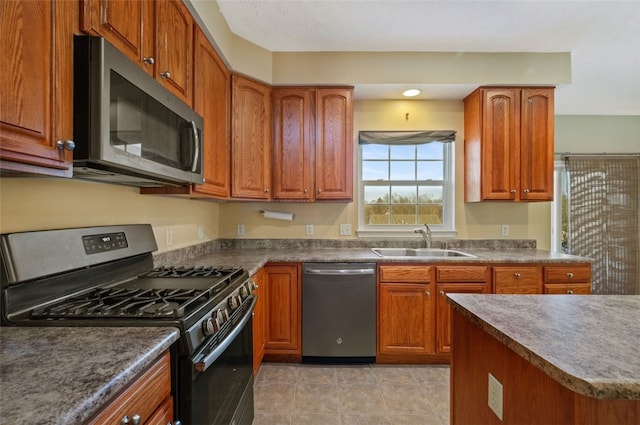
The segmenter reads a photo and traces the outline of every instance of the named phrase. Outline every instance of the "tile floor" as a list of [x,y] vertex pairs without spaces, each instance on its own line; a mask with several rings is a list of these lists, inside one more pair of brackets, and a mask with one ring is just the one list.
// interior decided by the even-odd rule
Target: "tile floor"
[[255,417],[253,425],[445,425],[449,423],[449,365],[327,365],[286,364],[266,363],[261,366],[254,385],[255,407]]

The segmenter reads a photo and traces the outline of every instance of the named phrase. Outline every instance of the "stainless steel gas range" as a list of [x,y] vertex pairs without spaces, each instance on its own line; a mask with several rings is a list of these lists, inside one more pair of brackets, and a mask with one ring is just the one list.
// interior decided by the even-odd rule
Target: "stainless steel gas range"
[[250,425],[253,419],[252,314],[255,303],[253,292],[255,285],[242,268],[201,266],[154,268],[152,254],[157,248],[151,226],[136,224],[25,232],[0,235],[1,273],[0,309],[2,326],[171,326],[180,329],[180,339],[173,351],[175,384],[176,418],[184,425]]

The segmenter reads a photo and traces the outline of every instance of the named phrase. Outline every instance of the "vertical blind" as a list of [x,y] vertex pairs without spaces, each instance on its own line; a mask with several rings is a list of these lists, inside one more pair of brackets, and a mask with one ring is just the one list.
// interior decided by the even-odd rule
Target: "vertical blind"
[[569,181],[568,212],[568,247],[571,254],[589,257],[594,260],[592,270],[592,293],[597,294],[640,294],[640,262],[639,193],[640,155],[612,156],[570,156],[565,157]]

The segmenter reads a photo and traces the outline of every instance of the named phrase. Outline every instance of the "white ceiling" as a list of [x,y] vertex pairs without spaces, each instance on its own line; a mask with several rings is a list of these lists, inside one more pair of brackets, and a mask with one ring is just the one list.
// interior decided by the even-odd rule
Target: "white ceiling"
[[[611,0],[603,1],[573,0],[547,1],[508,0],[504,1],[407,0],[217,0],[221,11],[233,33],[272,52],[361,51],[480,52],[571,52],[572,81],[570,85],[558,86],[556,92],[556,115],[640,115],[640,0],[624,1]],[[475,87],[466,85],[429,85],[420,83],[423,92],[418,99],[461,99]],[[354,96],[361,99],[397,99],[400,85],[368,85],[356,85]]]

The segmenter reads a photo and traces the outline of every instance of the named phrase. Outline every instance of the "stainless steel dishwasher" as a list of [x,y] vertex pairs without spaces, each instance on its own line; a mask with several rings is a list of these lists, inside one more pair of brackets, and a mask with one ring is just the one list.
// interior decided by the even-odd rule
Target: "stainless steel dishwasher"
[[375,361],[376,343],[376,263],[303,263],[302,294],[302,361],[306,363],[365,363]]

